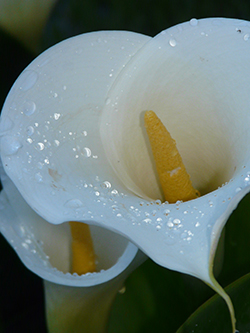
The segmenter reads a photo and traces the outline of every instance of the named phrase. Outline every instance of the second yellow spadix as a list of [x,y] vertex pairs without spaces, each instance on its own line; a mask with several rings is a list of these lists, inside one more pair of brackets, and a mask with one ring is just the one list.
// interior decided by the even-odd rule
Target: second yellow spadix
[[88,225],[80,222],[70,222],[71,231],[72,239],[72,273],[76,273],[79,275],[85,274],[89,272],[93,272],[96,271],[95,259],[96,260],[94,251],[93,242],[91,237],[90,230]]

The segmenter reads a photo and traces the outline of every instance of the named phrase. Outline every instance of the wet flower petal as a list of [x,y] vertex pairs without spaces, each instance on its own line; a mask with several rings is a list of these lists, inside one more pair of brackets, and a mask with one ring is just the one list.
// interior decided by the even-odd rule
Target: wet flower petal
[[[142,254],[138,255],[138,249],[124,237],[110,231],[97,226],[91,226],[91,232],[97,257],[97,272],[87,274],[80,276],[76,274],[70,274],[71,258],[71,238],[70,229],[68,223],[61,224],[56,226],[47,222],[33,211],[24,200],[11,181],[1,168],[1,178],[4,188],[0,195],[0,230],[13,247],[24,264],[32,271],[45,280],[58,284],[68,286],[89,287],[104,283],[111,280],[126,270],[132,271],[138,264],[144,260]],[[137,255],[135,262],[131,264]]]
[[[92,220],[93,195],[98,201],[98,191],[95,187],[98,175],[104,172],[106,176],[100,184],[100,190],[107,192],[111,189],[110,177],[114,178],[114,173],[106,158],[105,153],[100,142],[99,127],[99,119],[106,100],[107,93],[120,71],[139,48],[151,38],[142,35],[126,32],[97,32],[83,35],[69,39],[53,47],[34,60],[19,77],[8,96],[3,109],[1,121],[1,157],[4,162],[4,167],[28,203],[40,213],[44,211],[46,219],[58,223],[62,222],[52,207],[58,207],[61,211],[64,219],[68,220],[68,212],[78,212],[72,221],[83,214]],[[31,193],[36,205],[30,203]],[[49,206],[47,206],[47,198],[50,197]],[[92,192],[91,199],[88,192]],[[45,213],[44,206],[48,207]],[[67,155],[67,163],[64,162]],[[32,186],[30,179],[34,181]]]
[[[48,328],[51,333],[57,330],[61,332],[79,332],[92,326],[92,332],[99,332],[104,330],[113,300],[129,274],[145,260],[146,256],[125,238],[117,234],[99,227],[91,226],[91,231],[97,257],[96,272],[82,275],[70,274],[71,258],[71,235],[68,223],[56,226],[45,221],[30,208],[17,190],[14,185],[1,168],[1,179],[3,183],[4,189],[0,194],[0,230],[15,250],[24,264],[33,272],[44,279],[46,311]],[[98,320],[95,319],[98,312]]]

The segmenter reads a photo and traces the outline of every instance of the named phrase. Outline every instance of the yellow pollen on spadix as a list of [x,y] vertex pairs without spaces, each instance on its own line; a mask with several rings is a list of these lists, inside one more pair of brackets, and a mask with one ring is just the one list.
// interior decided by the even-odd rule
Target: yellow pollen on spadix
[[89,225],[79,222],[70,222],[71,233],[72,237],[72,270],[71,268],[72,273],[76,273],[80,275],[97,271],[96,270],[96,266],[95,261],[96,259],[92,240]]
[[189,175],[186,170],[181,157],[176,146],[176,142],[172,137],[161,121],[153,111],[147,111],[144,116],[145,126],[147,132],[155,162],[157,171],[164,196],[166,201],[170,203],[174,203],[178,201],[188,201],[196,198],[201,194],[197,190],[193,188]]

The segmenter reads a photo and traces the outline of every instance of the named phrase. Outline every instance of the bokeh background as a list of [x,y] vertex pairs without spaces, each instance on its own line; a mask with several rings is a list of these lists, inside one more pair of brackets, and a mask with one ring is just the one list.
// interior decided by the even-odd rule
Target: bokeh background
[[[9,90],[17,77],[26,66],[41,52],[56,43],[66,38],[82,33],[100,30],[128,30],[153,36],[171,26],[194,18],[217,17],[226,17],[250,20],[250,0],[244,0],[137,0],[58,0],[55,5],[44,28],[40,42],[35,49],[24,45],[3,29],[0,29],[0,110]],[[165,269],[148,260],[129,277],[122,292],[118,294],[112,310],[107,333],[139,333],[160,332],[174,333],[186,321],[189,316],[214,294],[212,290],[203,283],[189,276]],[[25,268],[4,238],[0,235],[0,332],[5,333],[33,332],[40,333],[46,333],[42,280]],[[219,281],[224,287],[250,272],[250,253],[249,249],[250,225],[250,197],[246,196],[228,221],[225,232],[224,253],[223,267],[218,277]],[[198,325],[199,317],[193,327],[183,328],[183,332],[210,332],[217,333],[230,332],[230,321],[225,304],[219,300],[214,307],[213,314],[219,311],[220,316],[215,317],[212,330],[210,325],[212,319],[202,320],[205,324],[203,328]],[[240,333],[250,332],[250,288],[244,284],[245,291],[241,294],[242,288],[236,294],[249,296],[235,301],[236,313],[243,312],[244,329]],[[216,324],[216,320],[224,323],[222,327]],[[205,311],[202,307],[197,316]],[[244,302],[246,308],[239,310]]]

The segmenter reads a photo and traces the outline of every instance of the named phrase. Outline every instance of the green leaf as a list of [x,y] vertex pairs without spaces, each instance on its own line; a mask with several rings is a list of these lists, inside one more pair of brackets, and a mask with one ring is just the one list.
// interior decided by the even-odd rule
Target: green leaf
[[136,270],[132,276],[132,278],[128,278],[126,285],[120,292],[117,296],[115,303],[112,310],[108,333],[116,333],[119,326],[119,333],[128,333],[126,332],[134,333],[138,332],[138,331],[143,324],[146,318],[152,318],[156,311],[156,304],[152,290],[148,281],[143,271],[144,270]]
[[230,217],[226,225],[225,232],[225,243],[224,252],[225,254],[223,263],[223,267],[220,275],[218,279],[221,284],[225,286],[231,283],[245,274],[249,273],[250,263],[250,253],[249,249],[250,227],[250,211],[249,207],[250,203],[250,193],[242,199],[237,208]]
[[[229,314],[227,307],[225,303],[219,295],[215,295],[194,312],[189,318],[179,329],[176,333],[204,333],[209,332],[218,333],[231,331],[231,326]],[[246,333],[250,331],[250,301],[249,297],[250,293],[250,272],[227,287],[226,291],[232,299],[235,309],[237,320],[236,326],[239,331]]]
[[126,288],[126,293],[118,295],[112,309],[112,312],[110,317],[108,333],[123,333],[127,332],[146,333],[156,332],[159,333],[164,332],[173,333],[188,317],[199,306],[213,294],[213,291],[201,281],[193,277],[169,270],[159,266],[150,260],[147,260],[144,264],[135,271],[127,280],[125,284]]

